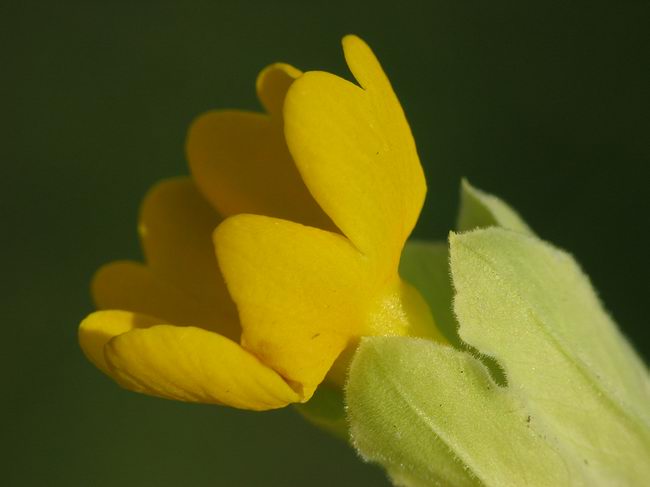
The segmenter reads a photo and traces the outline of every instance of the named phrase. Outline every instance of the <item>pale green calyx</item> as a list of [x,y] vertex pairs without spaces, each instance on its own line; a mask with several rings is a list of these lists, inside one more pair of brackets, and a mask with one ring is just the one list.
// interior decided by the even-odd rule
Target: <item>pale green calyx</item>
[[[510,229],[493,227],[449,235],[450,268],[455,294],[453,308],[462,342],[497,361],[507,377],[507,385],[498,385],[480,359],[465,351],[415,338],[374,337],[364,339],[352,363],[346,393],[348,415],[353,443],[365,458],[383,464],[397,485],[414,486],[446,485],[539,486],[647,485],[650,474],[650,381],[647,370],[600,304],[588,280],[570,255],[534,237],[523,221],[500,200],[465,185],[463,211],[475,213],[458,219],[465,229],[500,225]],[[402,264],[402,269],[425,269],[411,281],[424,282],[427,265],[434,269],[428,290],[419,289],[431,305],[436,286],[447,293],[438,257],[428,260],[436,251],[420,251],[407,254],[427,262]],[[444,302],[432,305],[433,317],[446,316]]]
[[504,228],[529,234],[533,234],[533,232],[516,211],[499,198],[495,196],[480,190],[472,186],[467,180],[463,179],[461,183],[460,208],[457,224],[458,231],[462,232],[478,228],[497,226]]

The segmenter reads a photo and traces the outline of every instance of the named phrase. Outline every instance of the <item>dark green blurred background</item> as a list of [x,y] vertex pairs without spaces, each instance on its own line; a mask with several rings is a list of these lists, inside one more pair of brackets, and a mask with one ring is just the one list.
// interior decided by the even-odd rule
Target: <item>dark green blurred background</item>
[[253,85],[258,69],[282,59],[304,69],[322,68],[346,75],[338,41],[344,33],[358,33],[372,45],[385,67],[409,117],[429,180],[429,196],[417,236],[444,237],[454,222],[459,178],[466,175],[476,186],[497,193],[516,206],[541,236],[572,251],[590,274],[608,308],[647,359],[650,346],[647,324],[649,258],[647,165],[650,160],[649,2],[620,2],[566,6],[561,2],[462,1],[326,3],[292,2],[178,2],[3,2],[0,13],[2,120],[1,182],[2,252],[2,400],[2,485],[17,486],[276,486],[385,485],[382,473],[356,460],[354,452],[306,424],[291,410],[260,414],[155,400],[120,390],[85,361],[76,344],[76,324],[91,308],[87,282],[98,265],[113,259],[140,257],[135,228],[138,203],[150,184],[161,178],[187,172],[182,151],[185,131],[193,117],[212,107],[258,108]]

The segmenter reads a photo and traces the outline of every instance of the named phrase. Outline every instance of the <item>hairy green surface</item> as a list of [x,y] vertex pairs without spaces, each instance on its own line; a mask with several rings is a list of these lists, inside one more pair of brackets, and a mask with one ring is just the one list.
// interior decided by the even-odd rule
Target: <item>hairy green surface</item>
[[532,230],[523,220],[518,213],[498,197],[473,187],[467,180],[463,179],[461,183],[461,194],[460,209],[456,229],[461,232],[484,227],[497,226],[520,232],[527,234],[533,234]]
[[[646,485],[650,473],[650,382],[647,369],[600,303],[588,279],[570,255],[537,238],[517,214],[499,199],[463,183],[459,229],[467,232],[450,235],[449,249],[437,243],[413,242],[404,250],[400,273],[421,291],[441,328],[454,345],[482,354],[480,358],[458,349],[415,338],[379,337],[364,339],[352,363],[346,393],[348,412],[353,443],[365,459],[384,465],[395,485],[414,486],[447,485],[457,486],[474,485],[503,486]],[[497,363],[508,381],[496,383],[485,364]],[[448,256],[455,292],[452,315],[452,292],[447,265]]]
[[547,442],[537,424],[532,422],[524,403],[515,395],[497,386],[492,380],[485,366],[471,355],[421,339],[380,337],[365,339],[352,365],[352,372],[347,390],[354,443],[367,459],[383,463],[396,483],[406,485],[452,485],[456,486],[489,485],[499,486],[512,485],[566,485],[577,477],[552,443]]
[[513,392],[527,402],[532,417],[540,422],[565,448],[565,458],[580,462],[604,485],[615,483],[642,485],[650,476],[650,385],[645,367],[602,307],[588,280],[570,255],[534,238],[497,228],[492,228],[450,238],[452,275],[456,289],[455,308],[460,324],[460,334],[463,340],[497,359],[504,369]]

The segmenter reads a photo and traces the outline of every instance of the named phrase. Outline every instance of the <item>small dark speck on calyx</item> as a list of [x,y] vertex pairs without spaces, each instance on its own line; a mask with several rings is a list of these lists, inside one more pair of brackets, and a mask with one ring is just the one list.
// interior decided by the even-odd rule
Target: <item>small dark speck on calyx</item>
[[314,334],[311,338],[312,339],[314,339],[320,336],[321,334],[319,333]]

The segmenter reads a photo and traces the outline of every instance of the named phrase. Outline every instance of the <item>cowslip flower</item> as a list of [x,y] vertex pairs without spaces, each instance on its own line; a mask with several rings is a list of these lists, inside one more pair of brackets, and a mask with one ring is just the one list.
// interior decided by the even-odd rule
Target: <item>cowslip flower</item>
[[401,251],[418,218],[427,189],[410,129],[388,79],[368,46],[354,35],[342,39],[346,62],[359,85],[325,72],[302,72],[286,64],[274,64],[262,71],[257,80],[257,92],[267,114],[218,110],[196,119],[188,134],[187,151],[192,177],[163,181],[149,192],[141,209],[139,231],[147,263],[114,262],[98,270],[91,288],[99,311],[88,316],[78,329],[81,347],[93,363],[126,389],[176,400],[219,404],[260,411],[307,401],[325,379],[341,385],[349,355],[361,336],[382,335],[418,336],[441,340],[428,308],[418,292],[398,276]]

